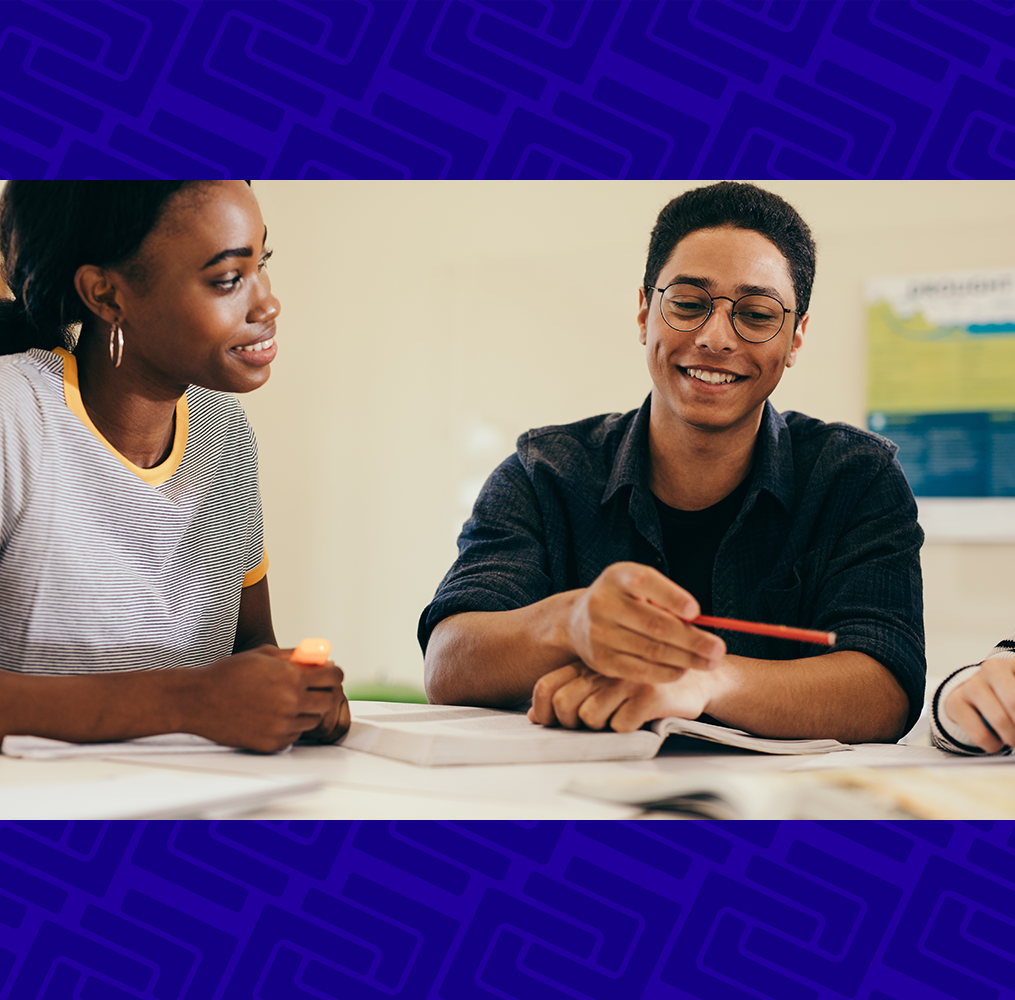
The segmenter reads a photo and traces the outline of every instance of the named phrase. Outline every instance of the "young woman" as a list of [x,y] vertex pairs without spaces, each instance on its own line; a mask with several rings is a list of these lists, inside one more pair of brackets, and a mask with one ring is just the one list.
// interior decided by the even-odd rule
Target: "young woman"
[[254,437],[233,394],[251,391],[268,380],[280,307],[267,278],[266,229],[250,186],[242,182],[10,182],[0,198],[1,273],[14,298],[0,305],[0,734],[30,734],[79,741],[98,741],[180,731],[255,750],[278,750],[302,736],[330,743],[344,734],[350,720],[339,667],[298,667],[277,647],[271,623]]

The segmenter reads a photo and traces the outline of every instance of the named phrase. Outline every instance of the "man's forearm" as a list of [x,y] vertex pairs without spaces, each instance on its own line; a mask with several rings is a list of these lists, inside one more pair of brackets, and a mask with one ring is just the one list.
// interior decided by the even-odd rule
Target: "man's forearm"
[[766,736],[781,738],[833,738],[845,742],[885,742],[897,740],[904,732],[909,707],[907,696],[890,672],[870,656],[854,651],[842,651],[809,658],[783,661],[757,660],[728,655],[717,669],[701,679],[708,691],[706,712],[724,724]]
[[427,646],[425,661],[425,686],[430,703],[485,705],[503,707],[524,703],[530,699],[533,685],[543,675],[576,659],[576,654],[567,641],[565,624],[579,590],[555,595],[525,607],[503,612],[466,612],[444,619],[434,628]]
[[615,563],[605,569],[589,587],[560,593],[516,610],[489,613],[469,612],[447,618],[434,629],[426,654],[427,693],[434,702],[507,706],[529,700],[533,686],[541,677],[570,663],[581,663],[604,676],[646,683],[663,683],[681,675],[685,669],[710,670],[726,652],[721,638],[687,624],[700,612],[695,598],[653,568],[638,563]]

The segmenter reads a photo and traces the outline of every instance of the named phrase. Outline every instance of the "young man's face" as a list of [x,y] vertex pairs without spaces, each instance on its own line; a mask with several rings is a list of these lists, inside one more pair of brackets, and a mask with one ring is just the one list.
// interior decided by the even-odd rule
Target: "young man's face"
[[[787,312],[781,331],[766,343],[750,343],[739,337],[731,322],[732,302],[718,299],[708,320],[692,333],[675,330],[665,322],[660,310],[661,293],[653,292],[650,304],[642,289],[638,321],[653,383],[653,416],[716,432],[758,427],[764,402],[778,384],[784,370],[795,363],[808,319]],[[756,231],[723,228],[694,231],[677,244],[659,275],[656,286],[663,289],[677,281],[698,286],[713,295],[735,300],[749,293],[766,292],[788,309],[795,309],[796,301],[787,261],[774,244]]]

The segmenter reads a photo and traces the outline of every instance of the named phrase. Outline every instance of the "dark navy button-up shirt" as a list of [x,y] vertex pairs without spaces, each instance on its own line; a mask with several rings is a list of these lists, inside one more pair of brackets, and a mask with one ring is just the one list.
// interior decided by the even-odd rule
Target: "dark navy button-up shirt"
[[[881,437],[842,423],[828,424],[795,412],[780,414],[767,402],[757,440],[750,488],[716,555],[712,580],[714,615],[837,632],[836,650],[857,650],[874,658],[894,675],[910,700],[909,726],[915,723],[922,707],[926,674],[919,551],[923,538],[912,493],[894,456],[896,446]],[[649,399],[638,410],[528,431],[517,440],[517,452],[502,463],[488,479],[458,540],[459,555],[419,620],[418,637],[424,653],[433,628],[447,616],[466,611],[504,611],[526,606],[556,593],[589,586],[606,567],[618,561],[636,561],[668,572],[658,515],[648,484]],[[819,655],[827,648],[754,635],[721,631],[730,653],[754,658],[787,659]]]

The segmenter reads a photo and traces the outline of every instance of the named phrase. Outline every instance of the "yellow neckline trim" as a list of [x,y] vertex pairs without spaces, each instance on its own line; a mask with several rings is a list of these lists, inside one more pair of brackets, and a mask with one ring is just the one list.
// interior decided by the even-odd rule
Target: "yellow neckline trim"
[[189,413],[186,395],[180,398],[176,407],[176,423],[174,444],[169,456],[159,465],[152,468],[144,468],[137,466],[115,449],[93,424],[83,404],[80,393],[76,358],[66,350],[58,347],[53,351],[63,359],[63,380],[66,405],[103,446],[129,470],[151,486],[158,486],[170,479],[179,466],[185,450],[189,425]]

